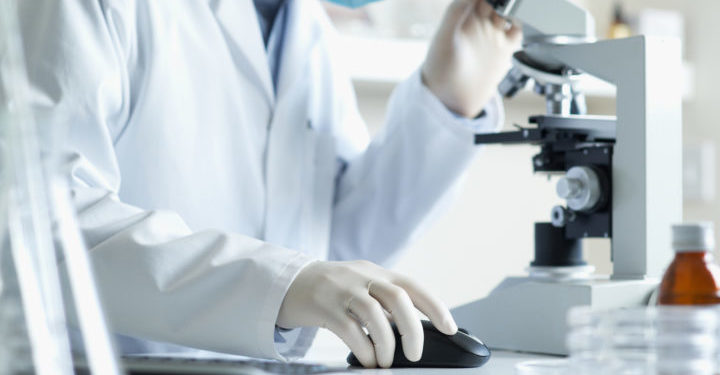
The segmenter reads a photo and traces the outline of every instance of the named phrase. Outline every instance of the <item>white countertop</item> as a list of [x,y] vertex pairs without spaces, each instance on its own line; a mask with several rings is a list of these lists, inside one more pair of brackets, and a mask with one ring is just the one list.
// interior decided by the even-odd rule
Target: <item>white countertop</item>
[[[552,359],[557,357],[536,355],[503,351],[493,351],[489,362],[480,368],[462,369],[419,369],[415,368],[401,369],[362,369],[352,370],[353,373],[372,375],[414,374],[425,375],[462,374],[473,375],[515,375],[515,365],[524,361],[542,359]],[[321,363],[331,366],[343,367],[347,365],[345,359],[349,352],[346,346],[336,337],[329,332],[321,330],[318,335],[317,339],[308,354],[302,362]]]
[[515,374],[515,365],[526,360],[539,359],[548,359],[553,357],[545,357],[541,356],[500,351],[494,351],[489,362],[479,368],[453,369],[419,369],[415,368],[401,369],[388,369],[354,370],[353,373],[372,375],[414,374],[425,375],[443,375],[447,374],[474,375],[511,375]]

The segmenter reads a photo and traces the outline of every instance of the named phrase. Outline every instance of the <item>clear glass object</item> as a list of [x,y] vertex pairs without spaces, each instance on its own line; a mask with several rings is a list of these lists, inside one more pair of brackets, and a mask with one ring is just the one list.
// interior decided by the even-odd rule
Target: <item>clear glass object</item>
[[695,307],[662,306],[656,307],[626,309],[604,312],[593,311],[587,307],[574,308],[568,315],[569,331],[567,343],[570,354],[569,364],[574,374],[585,375],[606,374],[631,375],[712,375],[715,370],[718,336],[718,309]]
[[[27,338],[26,325],[21,304],[19,288],[15,271],[7,246],[0,246],[0,343],[0,374],[23,374],[32,372],[32,359],[30,345]],[[4,241],[6,237],[4,233],[0,241]]]
[[[0,6],[0,289],[0,374],[28,373],[45,374],[74,374],[65,316],[65,302],[73,301],[79,327],[85,343],[89,368],[93,374],[116,374],[120,372],[100,306],[87,254],[75,220],[66,177],[61,175],[58,168],[60,157],[54,145],[63,144],[58,140],[41,146],[29,103],[29,87],[24,61],[16,0],[1,0]],[[66,268],[72,297],[62,295],[58,258]]]
[[714,308],[678,306],[655,307],[624,309],[609,311],[594,311],[589,307],[578,307],[571,310],[568,315],[569,332],[567,338],[568,360],[531,361],[519,364],[516,368],[516,375],[534,375],[551,374],[574,375],[709,375],[717,374],[718,333],[720,318],[720,310]]
[[[38,146],[33,141],[33,129],[28,126],[30,115],[23,104],[27,93],[20,39],[16,19],[17,14],[13,1],[1,1],[0,6],[0,103],[0,127],[3,145],[2,149],[3,193],[4,218],[8,229],[4,252],[11,251],[12,264],[5,263],[5,267],[14,272],[22,306],[17,306],[18,299],[13,298],[14,290],[7,288],[8,306],[4,311],[8,320],[4,325],[17,324],[17,308],[21,307],[34,360],[32,366],[38,374],[72,374],[72,366],[69,343],[65,326],[65,320],[54,248],[48,231],[38,228],[50,228],[47,203],[44,190],[41,166],[31,151]],[[22,341],[21,333],[5,330],[8,337],[3,339],[13,343]],[[7,348],[9,360],[14,362],[12,348]],[[28,368],[29,364],[23,363],[16,366]],[[19,356],[18,361],[27,359]],[[6,282],[8,287],[14,284]]]

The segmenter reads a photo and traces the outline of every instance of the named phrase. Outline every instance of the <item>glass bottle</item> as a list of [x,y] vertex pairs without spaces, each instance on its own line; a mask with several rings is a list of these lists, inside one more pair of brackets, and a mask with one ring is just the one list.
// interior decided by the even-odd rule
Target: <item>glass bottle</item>
[[697,224],[685,224],[673,226],[673,247],[676,253],[675,258],[666,271],[660,286],[658,298],[658,305],[711,305],[720,304],[720,267],[715,264],[712,252],[714,248],[714,240],[713,227],[711,223],[701,223]]
[[632,36],[632,30],[628,24],[624,15],[623,9],[621,4],[617,2],[614,8],[614,17],[612,22],[608,31],[608,39],[615,39],[626,38]]

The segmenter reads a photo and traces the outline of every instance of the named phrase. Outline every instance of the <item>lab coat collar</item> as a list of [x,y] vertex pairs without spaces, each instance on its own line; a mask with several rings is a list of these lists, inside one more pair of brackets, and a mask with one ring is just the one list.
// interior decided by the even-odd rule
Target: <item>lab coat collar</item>
[[287,21],[285,31],[285,36],[277,87],[278,98],[282,98],[287,91],[293,87],[295,82],[306,73],[307,64],[312,61],[311,56],[312,50],[318,45],[321,38],[320,21],[316,18],[325,10],[321,9],[313,9],[313,7],[321,8],[320,4],[316,1],[298,0],[287,0]]
[[275,99],[272,77],[265,47],[254,5],[253,0],[211,0],[210,4],[224,32],[228,34],[228,40],[237,45],[231,46],[238,49],[253,69],[261,87],[270,103],[274,103]]

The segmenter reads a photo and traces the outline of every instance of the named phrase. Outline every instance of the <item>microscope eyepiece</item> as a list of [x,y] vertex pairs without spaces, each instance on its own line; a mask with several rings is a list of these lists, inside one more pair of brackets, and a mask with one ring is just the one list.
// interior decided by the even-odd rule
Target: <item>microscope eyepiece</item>
[[496,8],[498,7],[502,7],[506,6],[509,2],[509,0],[487,0],[489,4]]
[[507,15],[505,14],[505,10],[516,0],[486,0],[498,13],[502,15]]

